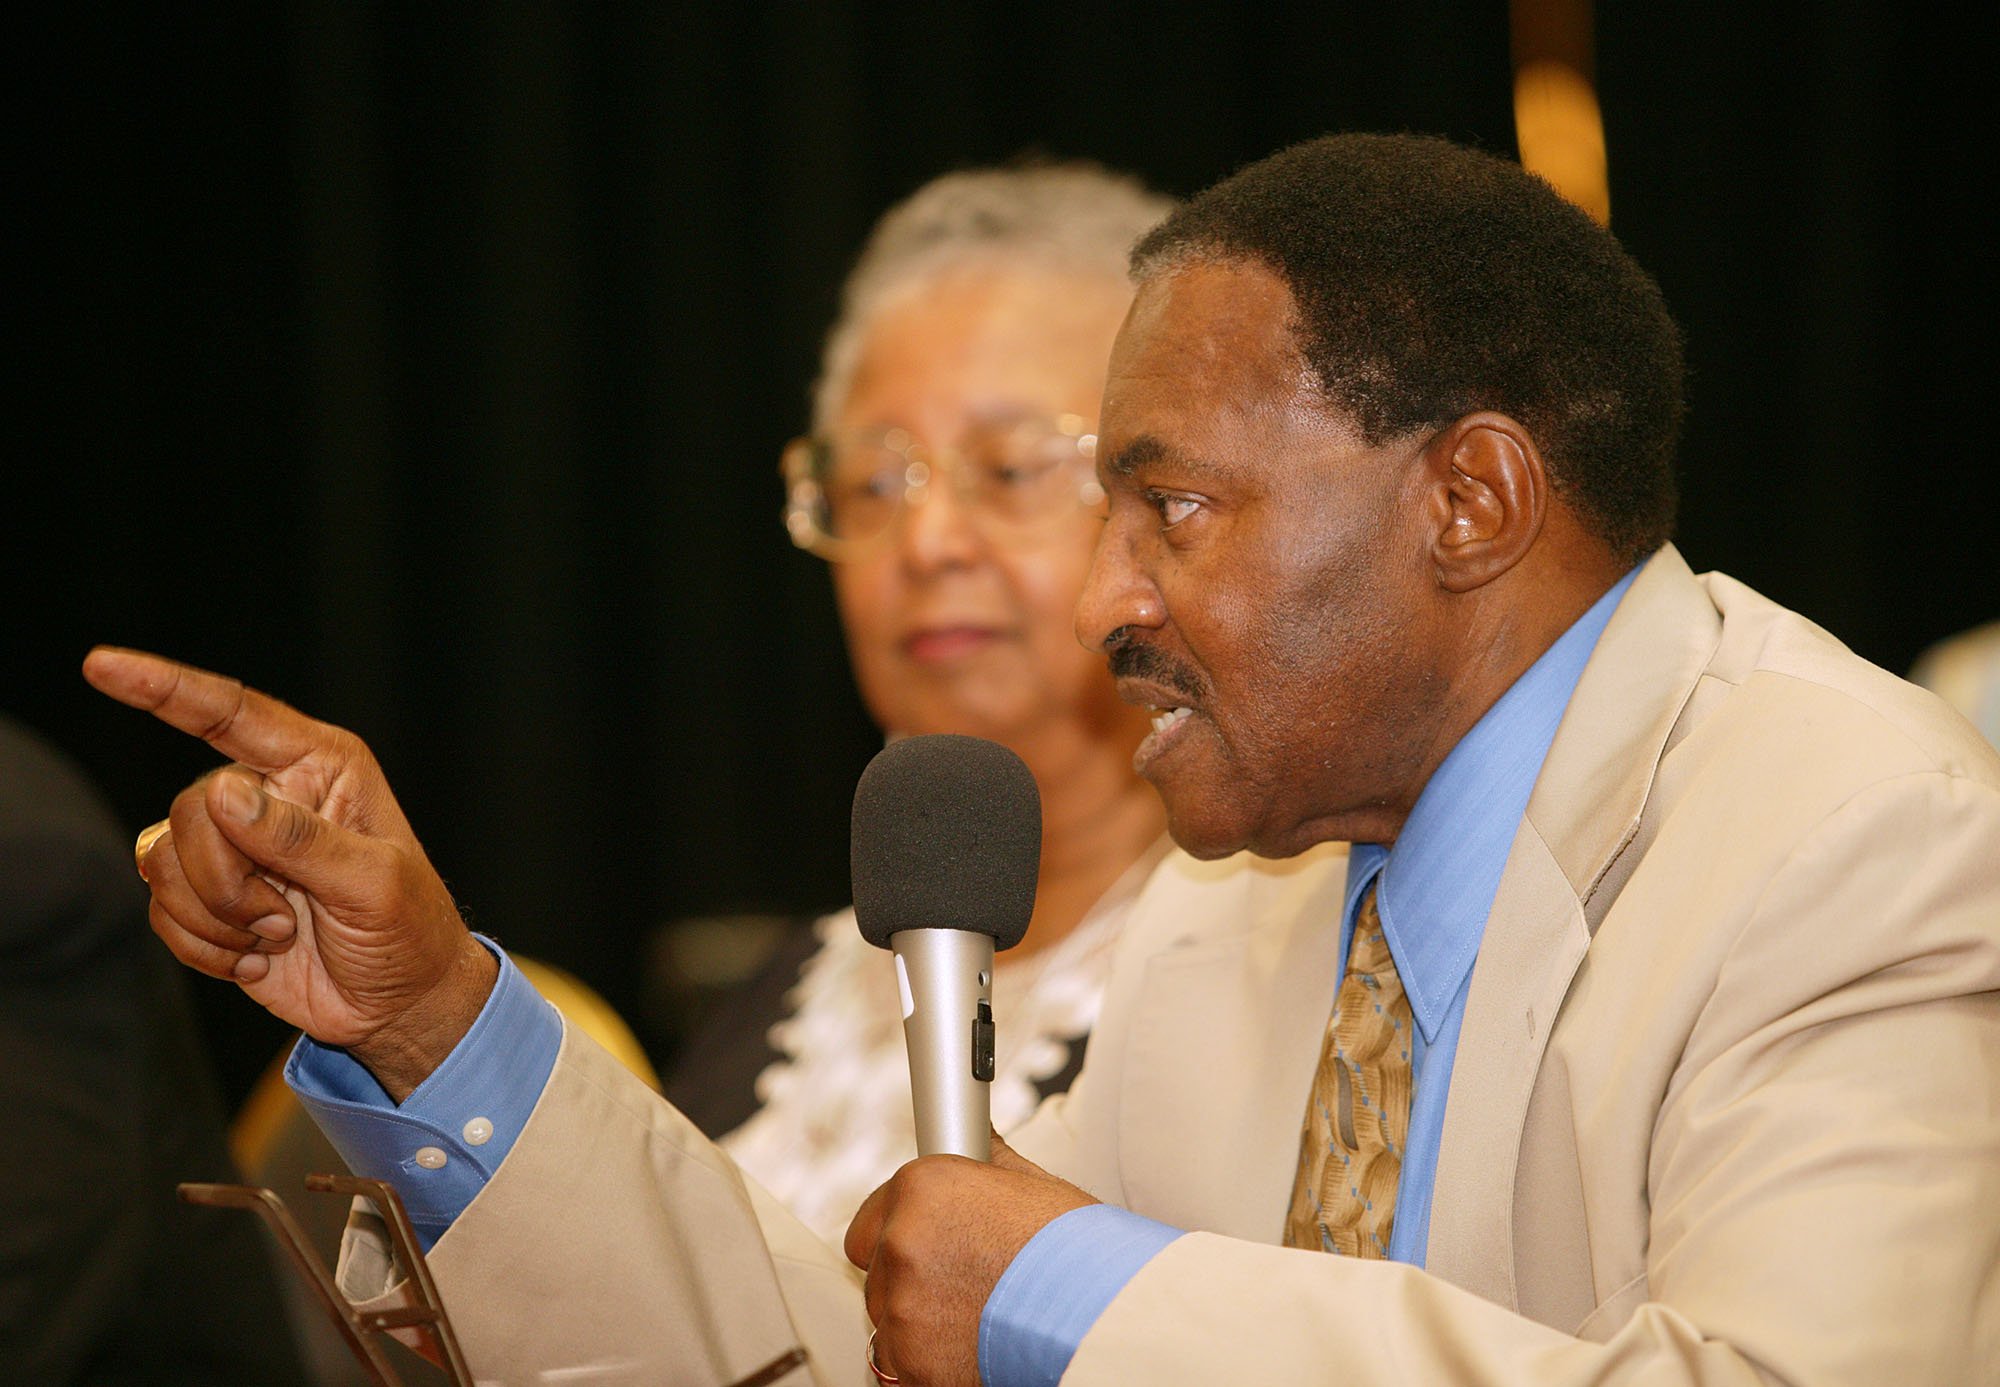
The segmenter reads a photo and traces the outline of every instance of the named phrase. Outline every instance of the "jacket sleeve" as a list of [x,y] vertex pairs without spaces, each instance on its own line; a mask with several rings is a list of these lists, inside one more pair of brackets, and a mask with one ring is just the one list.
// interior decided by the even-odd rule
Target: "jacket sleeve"
[[[437,1243],[427,1259],[474,1375],[483,1383],[593,1382],[727,1387],[803,1349],[805,1362],[770,1382],[788,1387],[864,1383],[867,1325],[858,1272],[745,1175],[684,1117],[577,1029],[567,1025],[555,1068],[527,1126],[491,1181]],[[344,1240],[339,1275],[342,1292],[365,1308],[398,1304],[409,1290],[377,1221],[359,1203]]]

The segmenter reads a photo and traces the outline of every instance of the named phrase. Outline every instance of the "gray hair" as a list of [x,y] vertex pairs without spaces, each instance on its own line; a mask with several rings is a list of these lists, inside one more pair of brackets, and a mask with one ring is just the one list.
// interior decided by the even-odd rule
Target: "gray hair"
[[849,389],[867,324],[886,301],[940,273],[989,262],[1127,278],[1129,249],[1173,209],[1176,201],[1088,160],[962,171],[937,177],[882,215],[843,287],[841,310],[825,341],[820,376],[813,390],[813,423],[824,428]]

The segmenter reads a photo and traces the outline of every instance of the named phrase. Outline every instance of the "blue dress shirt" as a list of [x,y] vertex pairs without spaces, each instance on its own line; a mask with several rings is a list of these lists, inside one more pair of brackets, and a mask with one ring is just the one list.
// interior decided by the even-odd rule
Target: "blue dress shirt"
[[551,1074],[563,1031],[560,1017],[496,944],[480,937],[501,963],[498,981],[472,1028],[442,1064],[398,1106],[372,1075],[344,1052],[301,1038],[286,1066],[285,1078],[354,1174],[389,1182],[403,1200],[422,1247],[428,1250],[488,1182],[518,1137]]
[[[1412,1102],[1389,1249],[1389,1258],[1421,1267],[1427,1247],[1434,1179],[1450,1078],[1473,965],[1512,842],[1564,711],[1601,632],[1635,575],[1634,569],[1602,596],[1507,690],[1445,758],[1422,792],[1393,847],[1357,844],[1350,853],[1339,957],[1346,959],[1362,894],[1380,874],[1377,902],[1385,935],[1415,1018]],[[986,1387],[1054,1387],[1086,1333],[1120,1289],[1180,1231],[1114,1206],[1096,1205],[1068,1212],[1043,1228],[1018,1254],[990,1295],[979,1325],[979,1364]],[[1329,1000],[1338,992],[1338,976],[1328,984]]]

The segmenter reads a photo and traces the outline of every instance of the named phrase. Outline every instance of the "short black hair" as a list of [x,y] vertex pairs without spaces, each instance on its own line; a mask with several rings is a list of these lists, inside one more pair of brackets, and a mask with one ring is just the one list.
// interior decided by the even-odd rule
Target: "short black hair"
[[1325,393],[1373,444],[1488,409],[1514,417],[1533,434],[1548,463],[1553,488],[1624,562],[1634,562],[1671,538],[1676,504],[1674,458],[1683,406],[1684,369],[1680,334],[1656,284],[1608,231],[1515,163],[1441,139],[1414,135],[1337,134],[1303,142],[1254,163],[1192,199],[1136,244],[1131,266],[1141,280],[1194,260],[1250,260],[1283,278],[1296,305],[1298,346]]

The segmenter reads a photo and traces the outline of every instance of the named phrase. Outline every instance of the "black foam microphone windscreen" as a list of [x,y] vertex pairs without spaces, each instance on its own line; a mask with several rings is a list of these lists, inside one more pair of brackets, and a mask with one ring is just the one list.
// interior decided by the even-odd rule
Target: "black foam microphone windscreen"
[[998,949],[1012,948],[1024,934],[1033,910],[1041,842],[1041,804],[1032,775],[1016,754],[996,743],[954,733],[900,738],[875,756],[859,779],[853,803],[851,851],[852,889],[859,930],[869,942],[887,949],[892,935],[910,929],[956,929],[990,935]]

